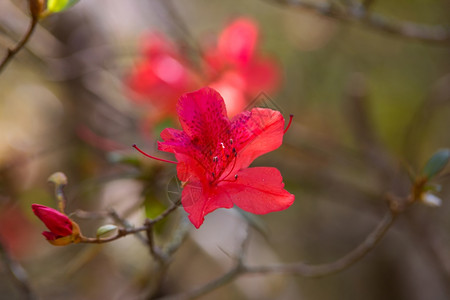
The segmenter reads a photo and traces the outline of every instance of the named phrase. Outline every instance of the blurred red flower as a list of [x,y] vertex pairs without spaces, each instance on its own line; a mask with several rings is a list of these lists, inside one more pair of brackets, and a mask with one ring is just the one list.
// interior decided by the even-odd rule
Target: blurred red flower
[[[259,32],[258,25],[250,19],[241,17],[237,19],[230,24],[221,32],[216,46],[208,50],[205,55],[205,59],[209,76],[209,81],[208,85],[216,89],[223,95],[226,102],[229,116],[233,116],[243,110],[250,100],[263,91],[267,93],[271,93],[277,89],[280,83],[280,71],[277,63],[273,59],[261,55],[256,51],[259,38]],[[229,95],[233,97],[227,97]]]
[[127,79],[127,85],[134,93],[130,98],[139,103],[151,103],[154,107],[154,111],[158,113],[152,116],[159,121],[159,116],[163,117],[174,112],[177,100],[184,92],[195,88],[194,79],[194,74],[190,69],[188,63],[180,53],[177,47],[160,34],[153,33],[144,37],[141,50],[144,56],[141,61],[137,63],[134,69]]
[[233,116],[242,111],[255,96],[262,91],[270,93],[278,88],[280,81],[280,71],[276,62],[270,58],[260,55],[257,51],[257,46],[259,39],[259,32],[257,24],[248,18],[239,18],[230,24],[221,32],[215,45],[206,47],[200,72],[192,64],[179,48],[160,34],[150,34],[144,38],[141,48],[144,57],[136,65],[126,80],[127,85],[133,93],[130,98],[141,104],[147,103],[153,106],[150,121],[159,121],[169,115],[176,115],[176,104],[178,99],[182,94],[199,88],[203,86],[210,86],[218,90],[227,101],[228,115]]
[[33,230],[33,225],[24,213],[21,208],[15,205],[1,206],[0,211],[0,237],[1,243],[6,247],[5,251],[8,251],[13,257],[18,258],[24,257],[33,249],[32,245],[34,241],[32,237],[35,232]]
[[182,130],[167,128],[160,134],[164,142],[159,142],[158,149],[164,151],[174,153],[178,162],[177,169],[178,178],[183,182],[182,204],[194,226],[198,228],[204,222],[204,216],[218,208],[231,208],[235,204],[244,210],[257,214],[263,214],[288,208],[294,202],[294,196],[285,190],[280,172],[276,168],[268,167],[247,168],[254,159],[265,153],[275,150],[281,145],[284,133],[284,119],[280,112],[269,109],[257,108],[243,112],[232,119],[228,119],[224,101],[218,92],[210,88],[203,88],[197,91],[185,94],[180,98],[177,108]]
[[46,226],[50,231],[45,231],[41,233],[51,244],[56,245],[66,245],[72,243],[76,243],[80,241],[80,233],[79,226],[64,214],[52,208],[45,206],[37,204],[32,204],[32,209],[34,213]]

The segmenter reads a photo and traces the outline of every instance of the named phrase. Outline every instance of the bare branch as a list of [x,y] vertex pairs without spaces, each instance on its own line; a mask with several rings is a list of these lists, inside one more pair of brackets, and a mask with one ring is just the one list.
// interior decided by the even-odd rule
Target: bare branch
[[306,277],[320,277],[339,272],[349,267],[359,261],[377,245],[395,221],[397,214],[390,209],[378,225],[366,238],[360,245],[341,258],[329,264],[311,265],[300,262],[296,263],[262,266],[246,266],[241,255],[235,266],[229,271],[223,275],[198,288],[188,292],[165,297],[162,299],[195,299],[231,282],[239,276],[247,274],[257,274],[259,275],[271,273],[278,273]]
[[170,207],[168,208],[157,217],[151,220],[147,220],[143,226],[137,227],[128,227],[119,229],[116,235],[106,238],[91,238],[83,237],[80,243],[91,243],[98,244],[107,243],[113,241],[131,234],[135,234],[144,231],[148,232],[155,224],[161,221],[178,208],[182,201],[177,201],[176,203],[172,203]]
[[245,269],[246,273],[255,273],[259,274],[270,273],[279,273],[295,275],[306,277],[321,277],[342,271],[360,260],[375,247],[395,221],[396,214],[390,211],[388,211],[377,227],[366,238],[359,246],[338,260],[328,264],[314,265],[310,265],[302,263],[298,263],[279,265],[252,267],[246,267]]
[[450,31],[447,27],[439,25],[427,25],[404,21],[398,21],[393,19],[389,19],[380,14],[373,13],[368,11],[368,6],[361,5],[360,3],[348,5],[345,10],[330,3],[318,3],[300,0],[265,0],[273,3],[280,4],[292,7],[311,11],[319,15],[338,20],[344,23],[357,23],[368,28],[373,30],[398,36],[405,38],[429,43],[446,44],[450,44]]
[[7,51],[6,55],[0,63],[0,74],[6,66],[14,57],[25,45],[28,41],[35,29],[37,24],[38,24],[38,18],[34,17],[32,17],[30,21],[30,24],[27,30],[27,31],[23,37],[17,44],[14,48],[10,49],[7,49]]

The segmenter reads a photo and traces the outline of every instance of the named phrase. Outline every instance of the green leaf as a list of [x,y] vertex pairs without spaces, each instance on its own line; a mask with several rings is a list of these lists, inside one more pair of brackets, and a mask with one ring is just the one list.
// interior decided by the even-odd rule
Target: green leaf
[[422,174],[429,179],[430,179],[439,173],[446,166],[450,159],[450,149],[442,149],[434,154],[428,161],[423,169]]
[[47,3],[47,10],[53,13],[57,13],[66,10],[76,4],[80,0],[48,0]]
[[[152,191],[148,191],[149,194],[146,195],[144,205],[146,217],[150,219],[153,219],[157,217],[163,212],[165,211],[167,207],[162,203],[154,196]],[[161,221],[156,224],[155,223],[154,229],[157,234],[161,234],[163,231],[167,222],[167,218]]]
[[104,225],[98,228],[97,231],[97,237],[101,237],[106,235],[118,229],[116,225],[108,224],[109,225]]

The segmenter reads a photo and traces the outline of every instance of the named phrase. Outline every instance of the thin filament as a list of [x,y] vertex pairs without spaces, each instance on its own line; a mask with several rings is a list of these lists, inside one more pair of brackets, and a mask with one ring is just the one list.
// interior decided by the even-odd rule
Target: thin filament
[[[226,176],[222,177],[224,178],[218,182],[217,183],[224,181],[230,181],[225,179],[226,178],[233,172],[233,171],[236,165],[237,155],[237,154],[238,153],[234,152],[235,153],[235,157],[233,163],[233,165],[231,169]],[[236,177],[234,181],[236,181],[237,178]]]
[[160,158],[155,157],[148,154],[143,151],[135,144],[133,144],[133,146],[131,147],[133,147],[137,150],[142,154],[143,154],[143,155],[156,160],[169,163],[177,164],[177,162],[172,161]]
[[293,118],[293,114],[291,114],[290,117],[288,124],[284,131],[284,134],[287,132],[291,125]]

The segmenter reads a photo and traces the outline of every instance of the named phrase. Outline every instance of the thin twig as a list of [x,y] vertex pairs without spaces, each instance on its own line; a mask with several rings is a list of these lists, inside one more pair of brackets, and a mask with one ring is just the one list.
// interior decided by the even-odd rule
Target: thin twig
[[37,24],[38,24],[38,18],[34,17],[32,17],[27,32],[14,48],[10,49],[8,47],[6,55],[0,63],[0,73],[2,72],[5,67],[13,58],[25,45],[28,41],[35,29]]
[[234,267],[229,271],[223,275],[200,287],[189,292],[177,295],[171,296],[163,299],[194,299],[204,295],[214,290],[231,282],[236,278],[241,275],[245,273],[247,268],[244,265],[244,255],[249,242],[249,230],[247,227],[246,235],[242,241],[238,255],[236,258],[236,263]]
[[177,203],[172,203],[170,207],[168,208],[162,213],[157,217],[155,219],[147,220],[143,226],[137,227],[132,227],[122,228],[118,230],[116,235],[106,238],[93,238],[83,237],[81,241],[83,243],[91,243],[98,244],[107,243],[113,241],[131,234],[135,234],[143,231],[147,231],[152,228],[152,226],[161,221],[178,208],[181,203],[180,201],[175,202]]
[[241,256],[234,267],[229,271],[223,275],[198,288],[188,292],[166,297],[163,299],[195,299],[231,282],[239,276],[247,274],[256,274],[260,275],[270,273],[278,273],[306,277],[320,277],[336,273],[345,269],[359,261],[377,245],[395,221],[397,215],[394,211],[389,210],[376,228],[366,238],[360,245],[341,258],[329,264],[311,265],[303,263],[284,264],[263,266],[246,266]]
[[168,208],[162,213],[157,217],[151,220],[150,221],[151,224],[155,224],[159,222],[166,217],[180,206],[181,202],[181,200],[178,200],[177,202],[170,204],[172,205]]
[[149,218],[145,224],[147,227],[147,231],[146,229],[148,243],[150,250],[151,255],[158,261],[161,266],[162,266],[167,263],[168,259],[168,257],[162,252],[160,248],[155,245],[153,231],[154,225]]
[[358,23],[370,29],[398,36],[405,38],[429,43],[442,44],[450,44],[450,30],[444,26],[438,25],[428,25],[390,19],[380,14],[369,12],[365,6],[353,4],[348,6],[343,10],[339,8],[331,3],[318,3],[300,0],[265,0],[275,3],[297,8],[308,10],[320,15],[341,21],[345,23]]
[[364,241],[360,245],[338,260],[328,264],[314,265],[310,265],[302,263],[298,263],[279,265],[266,266],[246,267],[246,273],[264,274],[265,273],[279,273],[296,275],[304,277],[321,277],[339,272],[354,264],[360,260],[375,247],[395,221],[396,215],[390,211],[387,212],[382,220],[372,233],[368,235]]

